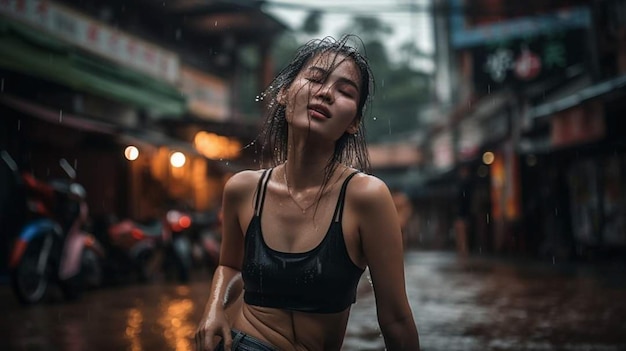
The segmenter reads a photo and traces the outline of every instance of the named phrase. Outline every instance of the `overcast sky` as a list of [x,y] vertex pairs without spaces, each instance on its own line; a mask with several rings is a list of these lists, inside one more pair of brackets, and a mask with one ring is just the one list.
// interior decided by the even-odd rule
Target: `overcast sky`
[[[315,8],[324,11],[321,33],[314,35],[318,37],[330,36],[337,37],[342,34],[341,30],[345,28],[351,17],[355,14],[375,16],[393,28],[393,34],[387,38],[390,50],[396,49],[408,40],[412,40],[419,49],[428,53],[433,53],[431,19],[429,13],[424,10],[424,6],[431,0],[289,0],[269,0],[265,9],[291,28],[299,28],[308,12],[307,8]],[[432,62],[416,62],[415,66],[428,71],[432,70]],[[407,4],[413,2],[416,6],[416,11],[398,11],[397,8],[406,8]]]

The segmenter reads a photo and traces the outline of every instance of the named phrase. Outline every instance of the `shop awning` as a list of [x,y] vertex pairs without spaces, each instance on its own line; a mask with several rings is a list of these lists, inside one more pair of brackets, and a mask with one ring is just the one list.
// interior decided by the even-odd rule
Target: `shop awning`
[[41,32],[0,17],[0,67],[39,77],[82,91],[131,105],[144,110],[156,117],[162,116],[173,117],[182,116],[186,110],[185,98],[175,87],[146,75],[83,52],[76,48]]
[[545,117],[553,114],[576,106],[588,100],[605,95],[622,88],[626,87],[626,75],[622,75],[581,89],[574,93],[556,100],[539,105],[531,109],[529,112],[532,119]]
[[7,106],[12,109],[18,111],[27,115],[36,117],[45,122],[61,125],[84,131],[109,135],[114,135],[119,134],[119,128],[112,124],[83,117],[68,113],[63,114],[53,110],[45,106],[12,96],[3,93],[0,97],[0,104]]
[[87,132],[101,134],[111,136],[112,139],[122,144],[138,144],[144,147],[156,148],[160,146],[165,146],[169,148],[178,150],[194,156],[203,157],[189,142],[174,138],[159,131],[147,129],[134,129],[124,128],[117,125],[79,115],[68,113],[61,113],[46,106],[5,94],[0,95],[0,104],[48,123]]

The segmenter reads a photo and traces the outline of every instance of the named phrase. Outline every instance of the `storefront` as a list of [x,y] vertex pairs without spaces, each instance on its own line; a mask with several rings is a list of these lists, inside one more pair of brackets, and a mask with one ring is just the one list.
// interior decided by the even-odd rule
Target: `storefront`
[[[184,200],[192,209],[204,210],[216,206],[223,181],[221,172],[215,170],[209,159],[195,149],[191,141],[177,140],[162,131],[154,122],[163,119],[181,119],[190,107],[187,97],[178,87],[181,78],[180,65],[176,54],[53,2],[31,1],[21,3],[10,1],[0,4],[0,67],[2,91],[0,97],[2,139],[0,145],[22,161],[27,161],[35,174],[45,179],[57,175],[59,158],[64,158],[79,166],[78,180],[87,188],[92,217],[113,215],[140,219],[154,215],[156,207]],[[224,104],[211,104],[216,101],[224,101],[223,96],[204,97],[213,113],[224,116]],[[176,166],[172,165],[171,156],[180,151],[185,161]],[[131,160],[124,151],[132,145],[139,153]]]
[[524,159],[533,161],[525,166],[527,174],[535,174],[537,196],[532,201],[537,204],[526,209],[532,214],[543,233],[538,252],[543,255],[572,256],[585,257],[603,252],[622,252],[626,247],[626,191],[623,185],[626,180],[626,149],[623,144],[624,127],[623,116],[626,110],[626,106],[623,102],[626,79],[622,76],[592,85],[560,99],[536,107],[530,111],[536,119],[544,119],[549,125],[548,137],[549,146],[536,150],[541,152],[524,154]]

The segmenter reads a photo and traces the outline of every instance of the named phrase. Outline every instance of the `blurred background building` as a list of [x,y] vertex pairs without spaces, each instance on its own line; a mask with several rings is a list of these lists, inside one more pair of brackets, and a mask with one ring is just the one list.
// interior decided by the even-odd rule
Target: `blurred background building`
[[[22,167],[43,178],[62,176],[58,160],[66,157],[78,170],[78,181],[85,185],[92,217],[114,215],[140,219],[153,217],[172,204],[184,205],[195,211],[211,211],[219,207],[224,180],[234,171],[258,165],[255,145],[263,105],[255,100],[306,34],[320,36],[321,18],[329,14],[354,12],[354,20],[338,27],[361,36],[375,70],[379,89],[368,124],[373,173],[390,184],[401,211],[407,246],[419,248],[453,248],[458,239],[456,222],[463,220],[468,252],[516,253],[554,257],[586,257],[595,252],[622,252],[626,247],[626,164],[624,145],[624,97],[626,81],[626,5],[624,0],[559,0],[555,1],[453,0],[409,1],[356,5],[352,2],[336,2],[335,6],[319,6],[309,1],[242,1],[178,0],[163,2],[142,0],[88,1],[0,0],[0,148],[8,150]],[[385,48],[391,28],[376,20],[376,13],[417,13],[430,17],[429,30],[410,30],[412,36],[432,34],[433,52],[426,52],[412,41],[391,50]],[[297,27],[289,27],[274,15],[280,8],[300,9],[308,14]]]
[[[626,245],[626,206],[624,136],[625,55],[626,5],[624,1],[564,1],[440,0],[433,3],[437,65],[435,88],[437,100],[423,117],[433,121],[422,146],[427,159],[422,182],[414,188],[427,219],[420,232],[431,240],[446,238],[452,240],[454,218],[464,217],[468,224],[468,242],[472,252],[522,253],[554,258],[584,257],[596,252],[622,252]],[[458,176],[464,170],[469,170],[467,180]]]
[[[261,90],[273,73],[268,53],[272,40],[286,27],[260,10],[257,2],[171,1],[165,3],[150,1],[62,1],[30,0],[26,1],[3,1],[0,5],[0,73],[3,91],[0,95],[2,148],[8,150],[21,164],[40,177],[61,176],[58,159],[65,156],[78,170],[78,180],[86,186],[93,216],[113,214],[141,219],[152,216],[158,204],[181,202],[201,212],[218,206],[223,178],[232,171],[248,166],[254,159],[253,149],[243,147],[255,138],[259,112],[240,109],[241,77],[254,76],[255,89]],[[177,151],[180,164],[173,164],[171,158]]]

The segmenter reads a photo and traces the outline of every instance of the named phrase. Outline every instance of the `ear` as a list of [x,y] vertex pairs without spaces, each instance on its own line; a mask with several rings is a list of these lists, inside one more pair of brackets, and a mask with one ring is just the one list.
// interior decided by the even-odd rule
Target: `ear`
[[282,90],[281,88],[276,97],[276,101],[277,101],[279,105],[285,106],[286,104],[286,92],[283,87],[283,89]]
[[359,129],[360,120],[362,119],[358,115],[348,127],[346,130],[347,133],[353,135],[357,133]]

